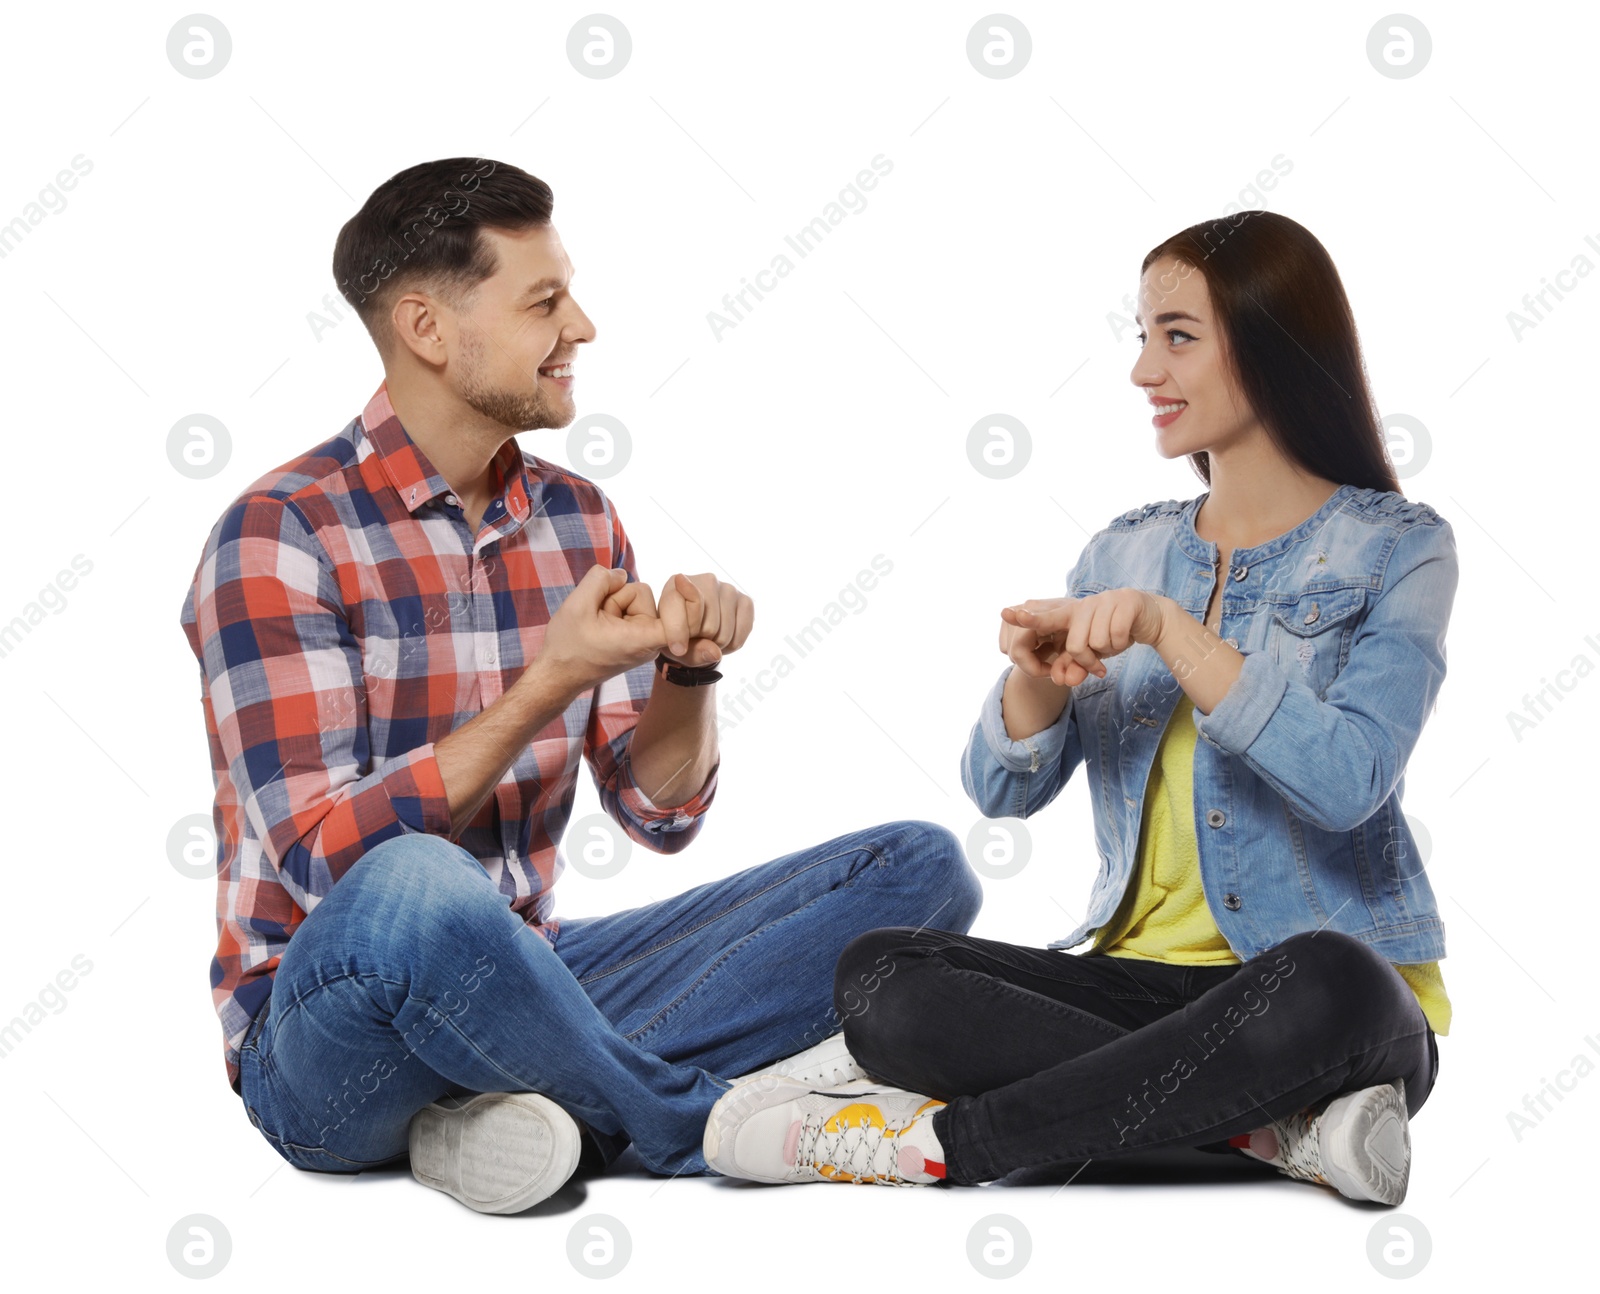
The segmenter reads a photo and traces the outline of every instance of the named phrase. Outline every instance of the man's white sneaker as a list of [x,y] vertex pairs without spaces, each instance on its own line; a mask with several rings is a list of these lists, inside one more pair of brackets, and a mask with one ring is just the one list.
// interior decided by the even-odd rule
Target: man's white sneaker
[[855,1060],[848,1050],[843,1032],[840,1031],[809,1048],[776,1063],[730,1081],[737,1083],[764,1076],[775,1075],[789,1078],[816,1088],[835,1088],[869,1078],[866,1072]]
[[945,1177],[944,1153],[932,1129],[932,1115],[946,1103],[902,1090],[880,1086],[846,1092],[815,1091],[806,1084],[770,1073],[733,1086],[714,1104],[707,1122],[703,1150],[708,1166],[722,1175],[772,1183],[823,1181],[902,1186],[934,1184]]
[[414,1114],[409,1125],[410,1162],[414,1177],[421,1183],[449,1194],[470,1208],[484,1213],[509,1214],[528,1209],[553,1194],[574,1174],[580,1156],[581,1138],[576,1120],[552,1100],[536,1093],[498,1093],[443,1098]]
[[1246,1153],[1271,1165],[1290,1176],[1331,1186],[1348,1198],[1397,1205],[1404,1200],[1408,1187],[1411,1147],[1403,1079],[1334,1097],[1320,1109],[1312,1107],[1231,1141]]

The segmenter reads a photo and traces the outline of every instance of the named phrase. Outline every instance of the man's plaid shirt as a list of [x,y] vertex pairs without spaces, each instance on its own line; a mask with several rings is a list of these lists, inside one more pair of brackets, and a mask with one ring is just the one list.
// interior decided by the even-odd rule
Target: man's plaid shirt
[[[336,436],[258,479],[229,505],[209,535],[182,610],[182,625],[197,661],[215,786],[219,944],[210,970],[214,1001],[223,1027],[228,1081],[238,1088],[238,1046],[270,992],[272,975],[299,922],[369,848],[401,832],[452,833],[434,744],[499,698],[540,650],[548,620],[593,563],[623,568],[636,580],[634,551],[610,503],[595,484],[525,452],[508,439],[489,468],[494,496],[475,537],[453,492],[402,426],[381,384],[362,413]],[[629,742],[654,680],[647,663],[581,697],[525,747],[477,814],[451,837],[480,860],[516,912],[537,931],[554,930],[552,887],[564,864],[557,847],[572,807],[580,755],[588,761],[606,810],[638,843],[667,854],[691,841],[715,792],[716,769],[692,800],[677,809],[657,809],[631,776]]]

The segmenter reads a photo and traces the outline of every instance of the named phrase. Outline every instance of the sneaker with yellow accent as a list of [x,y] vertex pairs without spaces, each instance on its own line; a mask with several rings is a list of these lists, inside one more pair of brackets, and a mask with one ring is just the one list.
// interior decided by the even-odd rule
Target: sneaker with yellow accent
[[849,1084],[850,1090],[815,1090],[809,1085],[777,1075],[765,1075],[733,1086],[715,1103],[707,1120],[703,1149],[709,1168],[723,1175],[770,1183],[825,1181],[896,1186],[932,1185],[945,1178],[944,1152],[933,1130],[933,1114],[946,1103],[892,1087]]

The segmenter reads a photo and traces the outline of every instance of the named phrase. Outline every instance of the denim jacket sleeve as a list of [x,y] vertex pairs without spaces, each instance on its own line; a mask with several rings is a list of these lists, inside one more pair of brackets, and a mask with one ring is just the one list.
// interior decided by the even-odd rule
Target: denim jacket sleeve
[[1347,662],[1321,699],[1307,683],[1284,672],[1262,651],[1247,653],[1236,681],[1208,716],[1196,713],[1195,723],[1202,736],[1241,758],[1282,796],[1295,814],[1325,831],[1350,831],[1377,811],[1394,791],[1436,700],[1446,673],[1445,637],[1458,583],[1457,549],[1449,523],[1440,517],[1436,522],[1413,524],[1401,531],[1389,560],[1385,585],[1353,637]]
[[[1025,818],[1051,803],[1084,758],[1071,698],[1056,722],[1027,738],[1015,741],[1007,734],[1003,718],[1002,701],[1005,684],[1014,666],[1008,666],[987,694],[961,759],[961,779],[964,790],[985,818],[1014,817]],[[1068,596],[1074,596],[1087,551],[1087,547],[1068,575]]]

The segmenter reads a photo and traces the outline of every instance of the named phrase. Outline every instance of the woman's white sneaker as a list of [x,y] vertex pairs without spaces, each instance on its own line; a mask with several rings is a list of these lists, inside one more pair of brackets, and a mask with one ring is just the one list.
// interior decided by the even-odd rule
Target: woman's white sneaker
[[1348,1198],[1397,1205],[1404,1200],[1408,1187],[1411,1147],[1403,1079],[1336,1096],[1320,1108],[1314,1106],[1232,1140],[1232,1144],[1289,1176],[1331,1186]]
[[476,1211],[497,1214],[518,1213],[553,1195],[575,1172],[581,1151],[581,1134],[574,1118],[553,1101],[536,1093],[498,1093],[443,1098],[415,1113],[409,1124],[410,1167],[417,1181],[444,1192]]
[[702,1149],[709,1167],[722,1175],[770,1183],[825,1181],[902,1186],[934,1184],[945,1178],[944,1152],[932,1128],[933,1116],[945,1103],[921,1095],[881,1086],[845,1091],[814,1091],[807,1085],[772,1073],[752,1078],[729,1089],[711,1108]]

